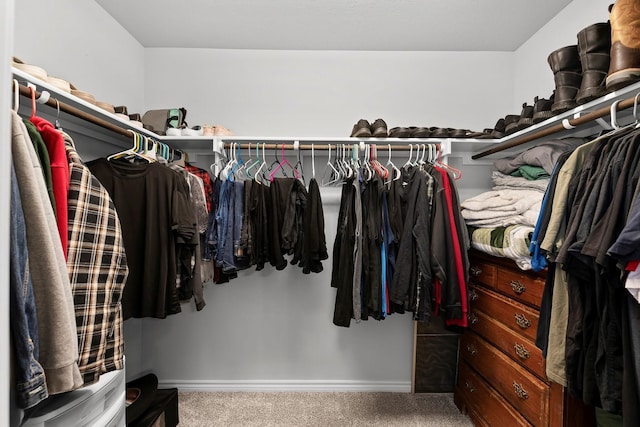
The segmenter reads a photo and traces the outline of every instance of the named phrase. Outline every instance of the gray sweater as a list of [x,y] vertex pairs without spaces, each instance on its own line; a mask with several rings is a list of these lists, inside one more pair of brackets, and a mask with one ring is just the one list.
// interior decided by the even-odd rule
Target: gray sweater
[[27,244],[29,251],[29,268],[32,278],[38,319],[40,352],[38,359],[44,369],[49,395],[74,390],[83,384],[77,363],[78,357],[78,348],[74,309],[70,283],[55,218],[44,181],[39,161],[22,120],[15,112],[11,112],[12,118],[12,156],[22,202],[26,226]]

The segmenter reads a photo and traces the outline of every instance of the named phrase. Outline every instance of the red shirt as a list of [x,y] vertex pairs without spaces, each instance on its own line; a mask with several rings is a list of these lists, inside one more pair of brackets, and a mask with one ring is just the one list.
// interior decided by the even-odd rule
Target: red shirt
[[70,176],[69,171],[69,166],[66,154],[64,139],[58,130],[48,121],[39,117],[34,116],[29,119],[36,127],[40,133],[47,147],[50,159],[52,183],[56,209],[56,220],[63,251],[66,260],[67,255],[68,237],[68,192]]

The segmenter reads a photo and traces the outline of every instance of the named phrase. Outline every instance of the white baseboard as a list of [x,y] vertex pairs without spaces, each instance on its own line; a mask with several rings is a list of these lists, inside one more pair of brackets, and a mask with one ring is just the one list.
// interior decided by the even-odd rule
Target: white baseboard
[[354,392],[411,392],[411,382],[391,381],[347,381],[285,380],[222,381],[194,380],[167,380],[159,382],[159,387],[175,387],[182,391],[229,392]]

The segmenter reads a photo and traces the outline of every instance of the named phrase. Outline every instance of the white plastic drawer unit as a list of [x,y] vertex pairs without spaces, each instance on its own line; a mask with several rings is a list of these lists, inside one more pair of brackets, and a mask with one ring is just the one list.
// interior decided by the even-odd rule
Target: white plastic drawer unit
[[126,390],[125,369],[102,375],[96,384],[71,392],[51,397],[41,404],[29,419],[25,420],[23,427],[122,427],[126,426],[125,413],[125,400]]

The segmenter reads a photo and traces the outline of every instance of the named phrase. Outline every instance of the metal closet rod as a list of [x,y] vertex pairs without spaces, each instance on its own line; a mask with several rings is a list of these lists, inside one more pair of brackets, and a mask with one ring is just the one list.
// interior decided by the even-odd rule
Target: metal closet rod
[[[254,143],[224,143],[224,148],[227,149],[240,147],[240,149],[255,149],[257,143],[260,149],[262,149],[264,144],[264,149],[273,150],[282,149],[283,145],[285,150],[295,150],[296,148],[294,144],[284,143],[263,143],[258,142]],[[330,145],[333,151],[338,146],[345,146],[350,147],[354,145],[359,145],[359,143],[344,142],[346,143],[324,144],[298,144],[298,150],[323,150],[328,151]],[[435,145],[439,147],[439,143],[426,143],[424,144],[413,144],[413,148],[409,145],[403,145],[391,144],[391,150],[409,151],[423,145]],[[368,144],[372,146],[377,146],[378,151],[382,152],[388,149],[389,144]]]
[[[50,97],[45,104],[55,109],[59,108],[60,110],[79,118],[97,125],[126,137],[131,138],[133,134],[133,130],[125,129],[106,121],[65,103],[57,100],[52,97]],[[31,99],[31,89],[19,83],[19,90],[21,95]],[[36,100],[42,95],[37,90],[35,93]]]
[[[568,128],[561,122],[552,126],[510,141],[505,142],[486,150],[471,156],[472,159],[477,159],[514,147],[521,145],[525,143],[563,131]],[[575,127],[606,116],[611,114],[611,107],[602,107],[602,108],[589,112],[574,119],[567,120],[570,127]],[[617,104],[616,111],[624,110],[633,106],[635,101],[635,97],[622,100]]]

